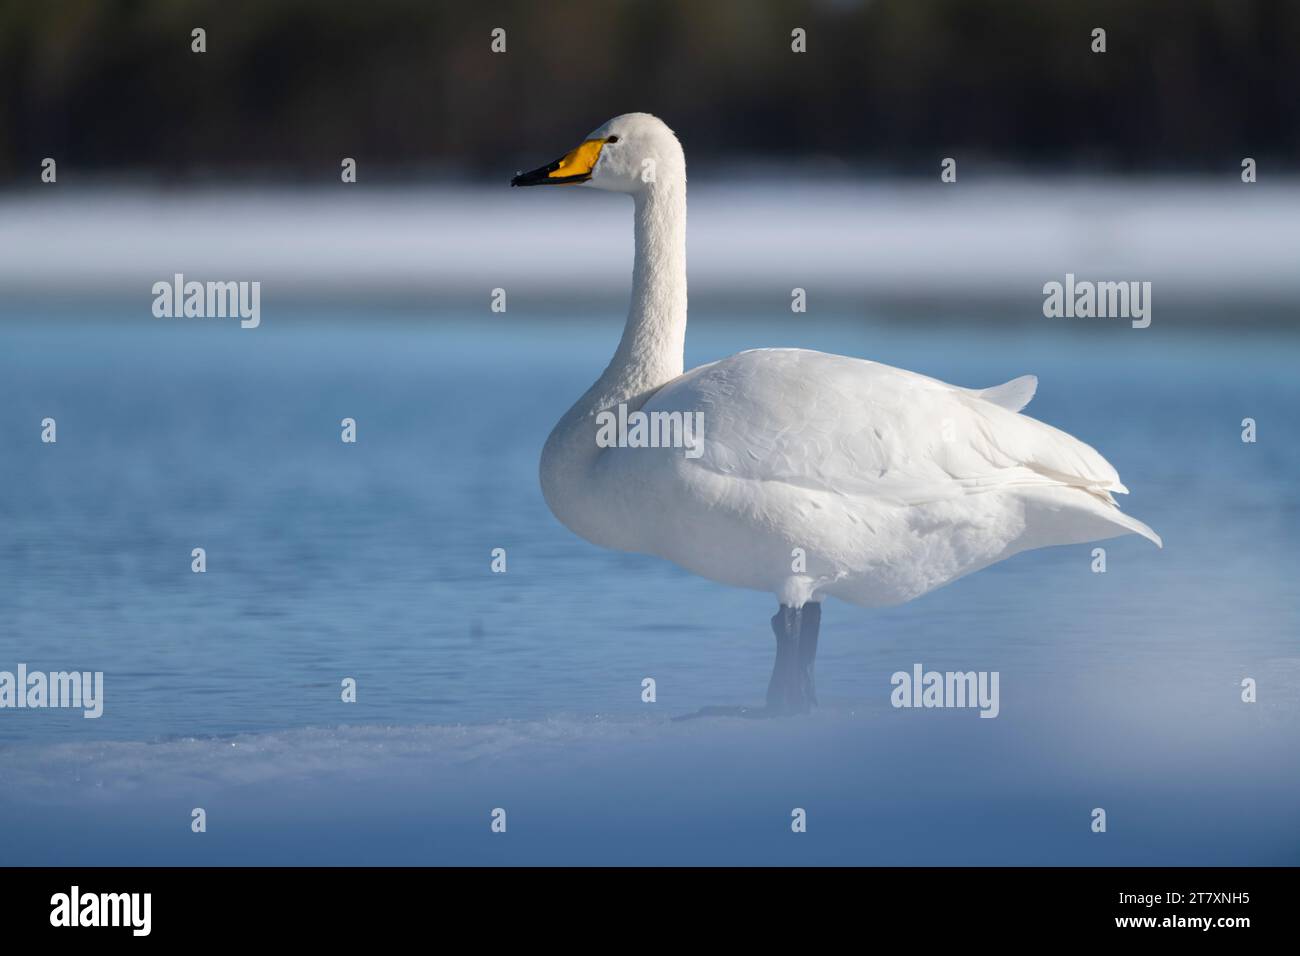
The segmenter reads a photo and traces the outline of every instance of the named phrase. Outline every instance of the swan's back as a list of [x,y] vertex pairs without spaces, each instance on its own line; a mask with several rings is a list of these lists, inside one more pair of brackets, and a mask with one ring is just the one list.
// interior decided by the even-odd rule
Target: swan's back
[[[1134,531],[1160,544],[1153,530],[1120,512],[1112,494],[1126,492],[1114,468],[1088,444],[1017,411],[1033,394],[1035,382],[1030,376],[991,389],[973,390],[870,361],[798,349],[751,350],[689,371],[654,393],[643,411],[703,412],[704,440],[698,457],[611,448],[602,464],[608,479],[632,487],[654,517],[642,517],[642,549],[669,558],[707,576],[755,587],[771,588],[770,577],[790,574],[792,548],[805,549],[810,566],[804,586],[866,604],[897,603],[1026,548],[1090,541]],[[730,557],[748,567],[726,574],[719,546],[750,552],[753,558]],[[889,581],[883,588],[864,580],[872,577]]]

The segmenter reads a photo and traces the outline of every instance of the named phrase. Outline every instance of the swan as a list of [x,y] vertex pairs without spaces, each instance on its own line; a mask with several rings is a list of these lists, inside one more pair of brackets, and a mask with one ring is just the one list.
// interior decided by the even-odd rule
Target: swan
[[[567,528],[596,546],[658,556],[717,583],[773,593],[779,604],[771,623],[778,646],[764,708],[727,708],[745,715],[807,713],[816,702],[813,672],[822,602],[832,596],[867,608],[901,604],[1027,549],[1073,544],[1135,533],[1163,546],[1153,529],[1120,511],[1113,494],[1127,492],[1116,471],[1092,446],[1022,413],[1038,386],[1032,374],[987,389],[966,388],[868,360],[793,348],[752,349],[684,372],[684,340],[687,321],[685,159],[679,140],[663,121],[647,113],[628,113],[607,121],[562,158],[513,178],[511,186],[576,185],[629,194],[634,202],[635,253],[630,308],[621,340],[605,371],[557,423],[544,445],[539,467],[542,492],[552,513]],[[659,423],[662,436],[683,438],[682,422],[701,421],[702,435],[677,447],[646,447],[624,425],[608,427],[638,414]]]

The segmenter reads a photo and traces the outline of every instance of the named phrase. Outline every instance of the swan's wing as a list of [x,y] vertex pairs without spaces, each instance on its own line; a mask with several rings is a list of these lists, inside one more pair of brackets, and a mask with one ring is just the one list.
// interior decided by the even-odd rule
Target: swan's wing
[[1126,492],[1114,468],[1093,448],[1065,433],[1015,411],[1031,398],[1037,381],[1028,376],[988,390],[967,390],[918,374],[868,361],[798,349],[766,349],[744,352],[688,372],[662,388],[643,407],[648,411],[702,411],[704,430],[703,452],[688,464],[744,480],[784,483],[844,495],[862,495],[916,504],[985,491],[1044,485],[1076,487],[1114,505],[1110,492]]
[[1018,412],[1028,405],[1036,392],[1038,381],[1035,375],[1024,375],[1000,385],[979,390],[965,389],[968,393],[1013,412]]

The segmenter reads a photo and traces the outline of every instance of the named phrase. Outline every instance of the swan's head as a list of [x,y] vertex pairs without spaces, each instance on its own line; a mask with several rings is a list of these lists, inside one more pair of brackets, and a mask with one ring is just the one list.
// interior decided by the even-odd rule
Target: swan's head
[[635,194],[648,191],[659,185],[681,183],[685,181],[685,161],[681,146],[671,129],[657,117],[646,113],[627,113],[611,119],[588,135],[582,143],[561,158],[531,171],[517,174],[511,182],[511,186],[562,185],[587,185],[598,189]]

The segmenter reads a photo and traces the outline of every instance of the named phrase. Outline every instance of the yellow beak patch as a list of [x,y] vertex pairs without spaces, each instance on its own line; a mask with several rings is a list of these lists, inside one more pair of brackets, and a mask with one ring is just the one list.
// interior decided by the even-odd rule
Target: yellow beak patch
[[581,183],[589,181],[606,139],[588,139],[560,159],[526,173],[519,173],[511,181],[511,186],[525,186]]
[[589,176],[597,161],[605,141],[601,139],[593,139],[585,141],[558,161],[557,168],[548,173],[548,178],[565,178],[573,176]]

